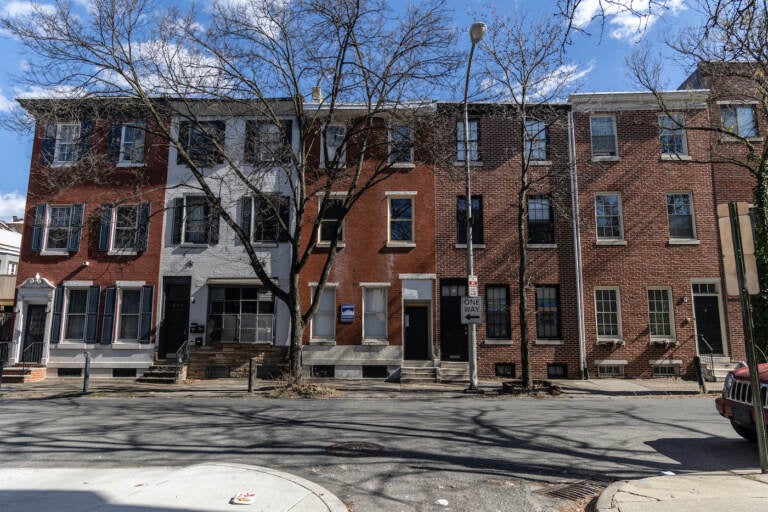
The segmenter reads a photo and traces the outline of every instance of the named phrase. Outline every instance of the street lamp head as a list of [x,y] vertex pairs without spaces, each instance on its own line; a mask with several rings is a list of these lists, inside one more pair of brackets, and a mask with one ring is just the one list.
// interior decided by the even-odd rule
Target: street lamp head
[[475,44],[482,40],[486,33],[487,27],[485,23],[481,22],[476,22],[471,25],[469,32],[472,43]]

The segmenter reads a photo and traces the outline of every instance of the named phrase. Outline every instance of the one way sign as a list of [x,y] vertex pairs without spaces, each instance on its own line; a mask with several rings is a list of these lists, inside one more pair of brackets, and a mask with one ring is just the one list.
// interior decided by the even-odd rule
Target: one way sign
[[462,297],[461,318],[461,324],[481,324],[483,321],[483,313],[482,298],[478,297]]

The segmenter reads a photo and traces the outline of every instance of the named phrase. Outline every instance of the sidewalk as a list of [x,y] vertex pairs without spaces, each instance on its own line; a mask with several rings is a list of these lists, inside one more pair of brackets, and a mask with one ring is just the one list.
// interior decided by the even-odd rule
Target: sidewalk
[[324,488],[294,475],[262,467],[237,464],[208,463],[180,468],[158,467],[108,468],[54,468],[42,469],[20,468],[0,468],[0,510],[11,512],[33,511],[40,512],[158,512],[166,510],[184,510],[206,512],[231,511],[237,508],[230,500],[240,493],[253,493],[254,503],[242,509],[254,512],[347,512],[348,508],[334,495]]
[[768,510],[768,476],[757,472],[713,472],[707,473],[654,477],[637,480],[614,482],[599,497],[595,508],[596,512],[720,512],[724,511],[741,512],[763,512]]

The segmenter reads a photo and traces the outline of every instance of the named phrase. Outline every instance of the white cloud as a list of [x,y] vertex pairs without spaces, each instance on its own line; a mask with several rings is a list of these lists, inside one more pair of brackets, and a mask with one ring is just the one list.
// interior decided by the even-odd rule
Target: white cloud
[[640,40],[649,29],[666,13],[676,15],[688,8],[684,0],[630,0],[611,2],[604,0],[582,0],[574,15],[573,24],[579,28],[585,28],[598,18],[604,15],[608,30],[608,35],[614,39],[629,43],[634,43]]
[[17,104],[13,99],[7,98],[3,93],[1,88],[0,90],[0,113],[5,113],[9,112],[15,108]]
[[25,89],[15,89],[16,96],[20,98],[35,99],[66,98],[74,98],[83,97],[85,93],[82,89],[71,86],[43,87],[42,86],[31,86]]
[[12,0],[14,1],[6,2],[2,7],[2,11],[4,15],[13,17],[20,16],[28,16],[42,10],[51,14],[54,10],[54,7],[48,4],[32,1],[24,1]]
[[535,99],[542,99],[546,101],[564,101],[566,97],[557,97],[563,94],[565,94],[590,73],[594,68],[594,63],[590,63],[586,68],[581,69],[575,64],[566,64],[559,67],[555,70],[547,77],[539,81],[531,93],[531,97]]
[[24,213],[26,202],[26,197],[17,191],[6,193],[0,192],[0,219],[7,220],[11,220],[14,215],[22,217]]

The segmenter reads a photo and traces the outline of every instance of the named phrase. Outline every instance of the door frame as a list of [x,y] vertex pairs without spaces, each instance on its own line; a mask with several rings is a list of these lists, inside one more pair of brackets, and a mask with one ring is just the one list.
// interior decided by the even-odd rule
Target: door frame
[[405,331],[406,327],[405,322],[406,307],[427,307],[427,337],[428,349],[427,360],[434,361],[435,359],[435,352],[433,334],[433,302],[430,300],[410,300],[404,299],[401,312],[401,337],[403,346],[402,349],[402,360],[405,360],[406,340],[406,336]]
[[[169,352],[167,351],[166,328],[165,322],[166,318],[166,309],[168,298],[167,290],[169,286],[188,286],[190,290],[186,301],[187,307],[186,317],[187,315],[186,328],[188,331],[189,327],[191,296],[191,287],[192,281],[191,276],[163,276],[161,289],[162,297],[158,301],[158,306],[159,310],[157,318],[161,318],[162,329],[158,329],[158,336],[155,357],[159,359],[161,344],[166,351],[164,356],[167,358]],[[187,332],[187,341],[189,341],[189,332]]]
[[17,360],[21,361],[23,354],[27,347],[27,341],[29,326],[32,319],[29,311],[30,307],[39,308],[42,312],[42,339],[38,342],[34,343],[42,343],[39,361],[29,361],[29,363],[36,364],[42,364],[45,358],[46,346],[48,342],[46,338],[46,331],[48,327],[48,320],[49,312],[46,304],[32,303],[26,305],[26,314],[24,319],[23,330],[19,346],[19,350]]
[[[691,308],[693,316],[693,323],[695,336],[694,340],[695,344],[696,355],[699,356],[698,335],[695,306],[695,296],[705,296],[712,297],[717,296],[719,313],[719,318],[723,352],[723,357],[729,357],[729,344],[730,340],[727,336],[727,332],[725,324],[725,313],[723,301],[723,293],[720,278],[696,278],[691,280]],[[715,284],[717,288],[717,294],[693,294],[693,284]]]

